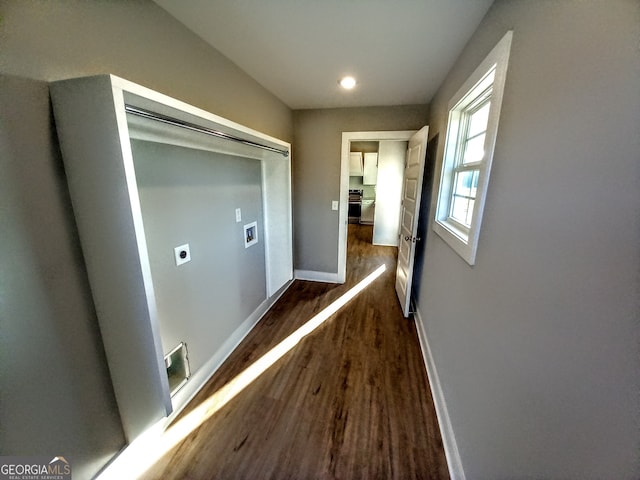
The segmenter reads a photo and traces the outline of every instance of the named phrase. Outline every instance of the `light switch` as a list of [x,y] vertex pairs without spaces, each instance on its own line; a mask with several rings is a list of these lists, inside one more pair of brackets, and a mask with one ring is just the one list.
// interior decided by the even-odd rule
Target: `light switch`
[[190,261],[191,261],[189,244],[185,244],[174,248],[174,255],[177,267]]
[[337,211],[339,208],[339,201],[332,201],[332,209],[333,211]]
[[236,208],[235,211],[235,215],[236,223],[241,222],[242,217],[241,212],[241,208]]

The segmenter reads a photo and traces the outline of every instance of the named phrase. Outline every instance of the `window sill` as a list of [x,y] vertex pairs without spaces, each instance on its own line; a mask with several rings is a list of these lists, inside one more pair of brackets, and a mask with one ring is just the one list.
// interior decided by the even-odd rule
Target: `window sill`
[[440,220],[436,220],[433,227],[435,232],[459,255],[471,266],[475,265],[476,246],[477,242],[470,242],[470,234],[462,230],[451,222]]

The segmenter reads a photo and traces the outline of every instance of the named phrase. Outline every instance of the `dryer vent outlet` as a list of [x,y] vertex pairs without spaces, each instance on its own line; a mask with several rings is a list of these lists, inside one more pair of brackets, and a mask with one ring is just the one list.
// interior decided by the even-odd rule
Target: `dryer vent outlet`
[[165,364],[169,383],[169,387],[171,396],[174,396],[180,388],[186,384],[190,376],[190,369],[186,342],[181,342],[165,356]]

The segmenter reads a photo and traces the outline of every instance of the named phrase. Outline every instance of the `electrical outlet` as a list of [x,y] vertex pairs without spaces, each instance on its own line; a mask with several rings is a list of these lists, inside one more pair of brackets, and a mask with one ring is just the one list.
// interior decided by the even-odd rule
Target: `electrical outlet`
[[236,223],[241,222],[242,216],[241,212],[241,208],[236,208],[235,211],[235,215]]
[[176,265],[177,267],[183,264],[191,261],[190,251],[189,244],[185,244],[174,248],[174,254]]
[[332,209],[333,211],[337,211],[339,208],[339,201],[332,201]]

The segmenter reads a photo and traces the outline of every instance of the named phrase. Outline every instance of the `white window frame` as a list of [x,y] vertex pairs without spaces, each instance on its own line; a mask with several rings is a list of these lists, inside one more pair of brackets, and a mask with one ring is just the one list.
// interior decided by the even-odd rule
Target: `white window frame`
[[[437,204],[433,226],[435,232],[470,265],[475,265],[478,241],[493,157],[513,32],[508,31],[452,98],[448,105],[449,113]],[[479,170],[478,183],[470,227],[465,226],[450,216],[454,185],[454,179],[460,156],[465,152],[459,147],[466,129],[463,124],[468,116],[467,108],[480,98],[490,84],[492,89],[491,93],[489,114],[484,146],[485,155],[481,161],[464,165],[463,169]],[[487,78],[494,71],[493,83],[487,84]]]

